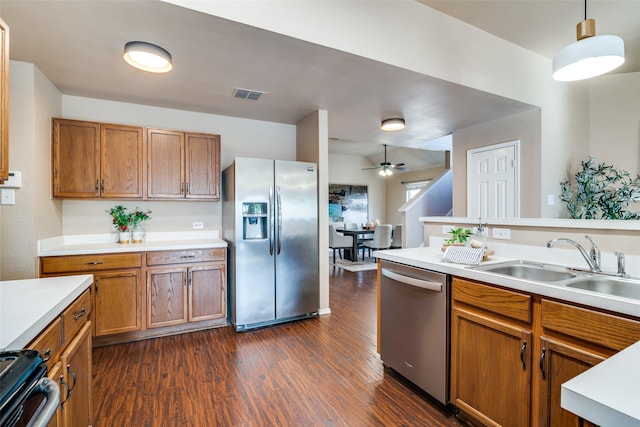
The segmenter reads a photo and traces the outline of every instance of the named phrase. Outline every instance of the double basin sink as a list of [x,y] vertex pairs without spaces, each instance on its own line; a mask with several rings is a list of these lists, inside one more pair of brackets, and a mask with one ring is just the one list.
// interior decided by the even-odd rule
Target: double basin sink
[[521,260],[499,263],[474,267],[472,269],[519,279],[583,290],[591,292],[636,300],[640,300],[640,280],[631,279],[618,277],[600,273],[595,273],[572,269],[567,267]]

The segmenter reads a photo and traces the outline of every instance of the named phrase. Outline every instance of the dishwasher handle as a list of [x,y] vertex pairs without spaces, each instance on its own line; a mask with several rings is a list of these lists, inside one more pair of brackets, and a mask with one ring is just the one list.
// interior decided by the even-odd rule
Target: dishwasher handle
[[424,289],[438,292],[442,292],[443,283],[413,278],[413,277],[406,276],[396,273],[384,268],[381,268],[381,274],[386,277],[395,281],[417,287]]

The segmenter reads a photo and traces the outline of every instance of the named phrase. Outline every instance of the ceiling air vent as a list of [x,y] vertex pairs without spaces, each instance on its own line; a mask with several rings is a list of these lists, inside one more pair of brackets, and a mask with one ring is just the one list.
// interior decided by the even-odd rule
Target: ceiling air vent
[[235,88],[233,94],[235,98],[252,100],[256,101],[260,99],[261,97],[265,92],[240,88]]

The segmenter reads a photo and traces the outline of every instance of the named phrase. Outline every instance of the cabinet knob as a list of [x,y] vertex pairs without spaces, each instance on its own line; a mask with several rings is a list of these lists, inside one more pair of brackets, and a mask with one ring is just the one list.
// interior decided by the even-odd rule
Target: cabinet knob
[[77,320],[86,315],[86,309],[83,307],[80,311],[76,312],[76,314],[74,316],[74,320]]

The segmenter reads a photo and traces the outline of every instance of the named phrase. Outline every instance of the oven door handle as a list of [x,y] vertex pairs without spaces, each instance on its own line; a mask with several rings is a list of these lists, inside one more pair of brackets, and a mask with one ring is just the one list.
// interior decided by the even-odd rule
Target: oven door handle
[[39,380],[33,390],[33,393],[43,393],[46,398],[46,403],[45,405],[38,414],[35,419],[31,420],[29,425],[35,427],[46,427],[54,416],[60,402],[60,392],[58,384],[54,381],[46,377]]
[[395,273],[385,268],[381,268],[381,274],[386,277],[393,280],[406,284],[428,290],[440,292],[442,291],[443,284],[439,282],[418,279],[410,277]]

